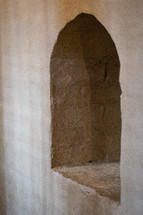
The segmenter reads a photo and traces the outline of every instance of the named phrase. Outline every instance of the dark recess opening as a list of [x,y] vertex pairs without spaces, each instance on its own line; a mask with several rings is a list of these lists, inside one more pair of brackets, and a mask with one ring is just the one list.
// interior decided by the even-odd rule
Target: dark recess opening
[[50,66],[51,78],[51,102],[52,122],[51,126],[52,132],[52,167],[83,165],[89,163],[106,163],[120,161],[121,122],[120,98],[121,92],[119,80],[119,76],[120,64],[119,59],[115,45],[110,35],[100,22],[92,15],[82,13],[76,17],[73,21],[69,22],[60,32],[52,53]]

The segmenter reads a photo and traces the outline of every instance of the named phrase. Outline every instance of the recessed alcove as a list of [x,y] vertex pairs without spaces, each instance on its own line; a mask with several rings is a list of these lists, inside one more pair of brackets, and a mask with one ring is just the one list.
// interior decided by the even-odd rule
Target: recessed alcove
[[[117,51],[114,43],[110,35],[100,22],[92,15],[82,13],[64,27],[59,34],[52,53],[50,66],[51,80],[51,104],[52,122],[51,126],[52,134],[52,157],[51,161],[53,170],[60,172],[63,176],[68,177],[82,184],[93,188],[101,195],[108,197],[117,201],[120,199],[120,175],[119,171],[120,153],[121,129],[121,121],[120,98],[121,92],[119,80],[120,63]],[[102,187],[97,181],[103,181]],[[100,187],[106,188],[101,191]],[[92,183],[94,179],[95,183]]]

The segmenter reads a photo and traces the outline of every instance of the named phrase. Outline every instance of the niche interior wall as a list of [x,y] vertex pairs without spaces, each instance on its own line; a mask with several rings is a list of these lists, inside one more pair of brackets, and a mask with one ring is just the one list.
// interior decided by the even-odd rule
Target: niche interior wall
[[102,162],[112,162],[120,160],[121,123],[120,97],[121,91],[119,80],[120,63],[117,51],[114,43],[110,35],[100,22],[92,15],[82,13],[64,27],[59,34],[52,53],[50,66],[51,78],[51,100],[52,122],[51,126],[52,134],[52,167],[63,166],[73,166],[87,163]]

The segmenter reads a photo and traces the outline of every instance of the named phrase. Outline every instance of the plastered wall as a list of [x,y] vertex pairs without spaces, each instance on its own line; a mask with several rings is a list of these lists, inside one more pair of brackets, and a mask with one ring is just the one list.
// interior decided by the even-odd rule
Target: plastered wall
[[[142,58],[143,43],[142,39],[143,35],[143,14],[142,12],[143,4],[142,0],[85,0],[20,0],[0,0],[0,118],[0,200],[0,215],[7,215],[95,215],[143,215],[143,146],[142,142],[143,136],[143,119],[142,115],[143,109],[143,75],[142,71],[143,63]],[[107,29],[115,42],[121,62],[120,80],[122,91],[121,105],[122,119],[121,167],[121,205],[119,206],[106,198],[100,197],[92,190],[79,185],[52,172],[50,165],[51,161],[50,151],[51,147],[51,138],[50,125],[51,121],[50,104],[50,73],[49,71],[50,59],[53,47],[59,32],[65,25],[69,21],[82,12],[89,13],[94,15]]]

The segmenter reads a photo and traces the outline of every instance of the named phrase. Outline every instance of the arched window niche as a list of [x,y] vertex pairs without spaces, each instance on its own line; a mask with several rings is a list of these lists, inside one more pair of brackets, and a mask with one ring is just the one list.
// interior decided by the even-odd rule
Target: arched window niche
[[59,34],[51,56],[50,68],[51,80],[51,105],[52,121],[51,125],[52,135],[52,156],[51,163],[54,170],[59,172],[64,176],[73,179],[84,185],[94,188],[99,194],[110,198],[116,201],[120,200],[120,175],[119,171],[120,153],[121,131],[121,119],[120,100],[121,90],[119,80],[120,63],[117,51],[114,43],[111,37],[105,28],[93,15],[81,13],[64,27]]

